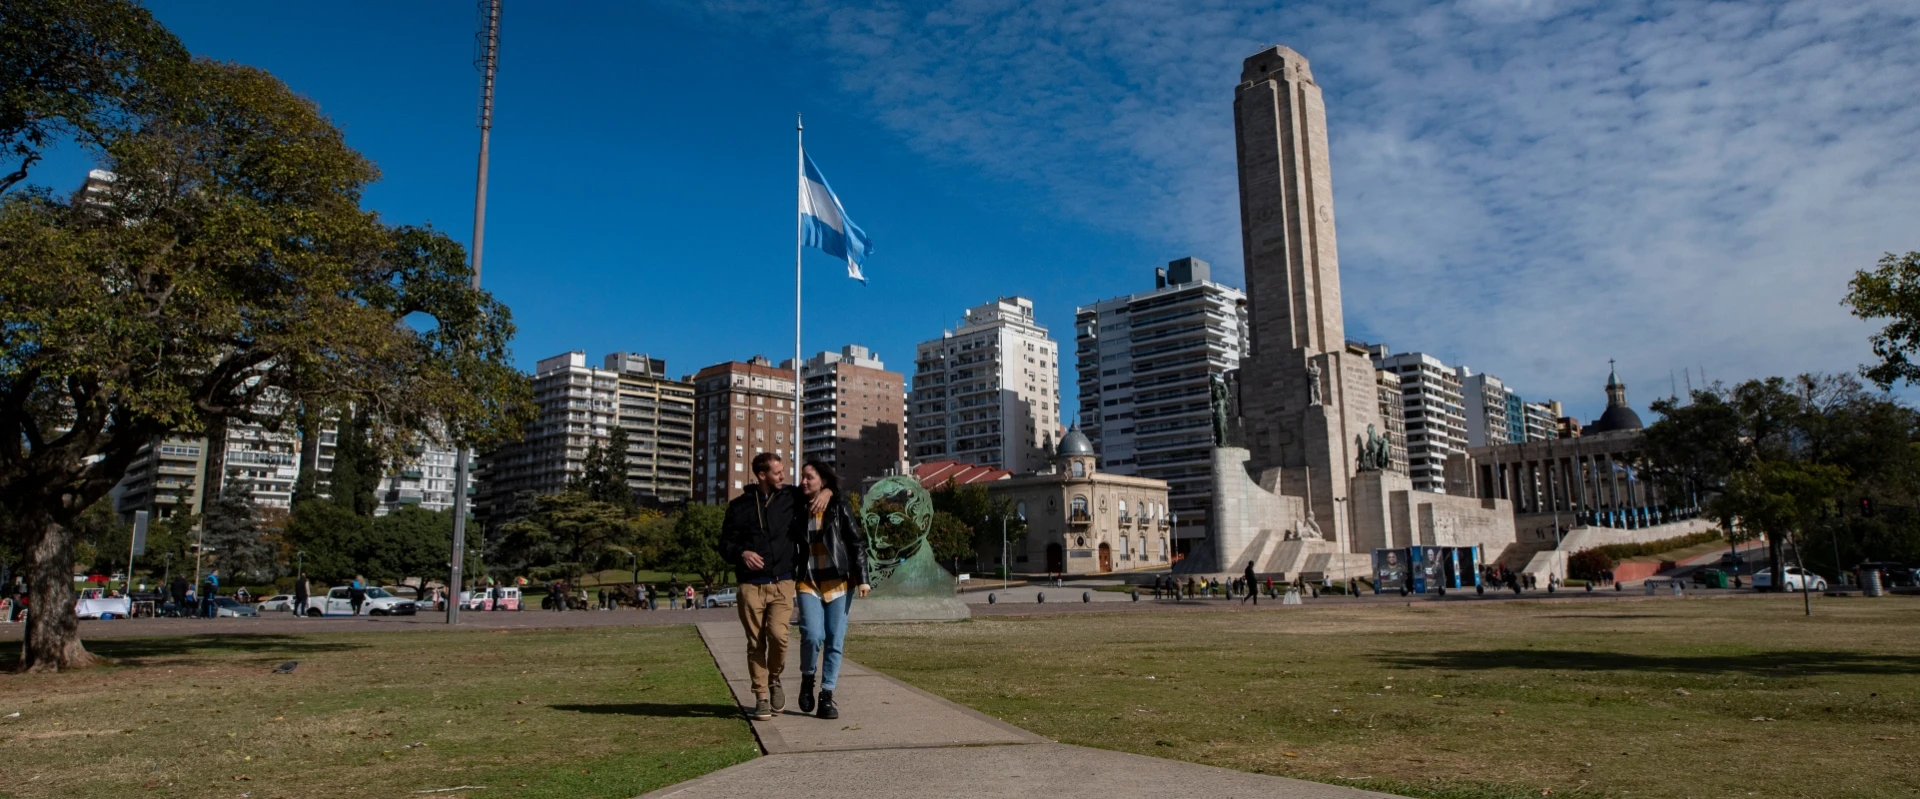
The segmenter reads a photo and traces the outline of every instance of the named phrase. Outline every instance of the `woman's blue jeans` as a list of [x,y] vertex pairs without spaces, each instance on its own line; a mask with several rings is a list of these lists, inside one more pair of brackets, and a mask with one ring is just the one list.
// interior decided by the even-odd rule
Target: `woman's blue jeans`
[[853,596],[849,590],[832,602],[823,602],[819,596],[802,592],[797,594],[797,602],[800,610],[801,642],[801,671],[803,675],[815,674],[817,664],[821,690],[834,690],[842,661],[848,614]]

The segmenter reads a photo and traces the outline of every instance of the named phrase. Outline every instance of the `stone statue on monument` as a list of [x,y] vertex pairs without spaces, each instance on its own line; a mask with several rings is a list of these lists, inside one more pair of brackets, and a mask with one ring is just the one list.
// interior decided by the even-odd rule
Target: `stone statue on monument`
[[1209,377],[1212,418],[1213,439],[1216,447],[1230,446],[1230,430],[1229,419],[1231,400],[1229,388],[1223,375],[1215,374]]
[[1321,382],[1321,369],[1314,361],[1308,360],[1306,368],[1308,380],[1308,405],[1314,407],[1323,405]]

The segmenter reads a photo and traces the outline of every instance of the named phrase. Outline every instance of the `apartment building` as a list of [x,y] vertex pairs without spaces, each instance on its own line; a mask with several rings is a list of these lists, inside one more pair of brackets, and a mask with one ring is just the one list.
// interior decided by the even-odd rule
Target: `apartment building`
[[1168,504],[1186,529],[1204,530],[1212,495],[1211,461],[1213,448],[1210,379],[1238,368],[1246,340],[1246,294],[1239,289],[1212,281],[1208,262],[1188,256],[1156,269],[1153,289],[1076,308],[1075,335],[1080,428],[1100,455],[1099,468],[1106,473],[1156,478],[1169,484]]
[[720,505],[741,494],[754,480],[750,463],[759,452],[773,452],[789,463],[788,480],[794,479],[794,373],[791,362],[779,368],[760,355],[745,362],[733,361],[706,367],[687,380],[694,386],[695,418],[692,501]]
[[521,492],[551,494],[563,492],[570,476],[582,470],[589,447],[594,443],[607,444],[618,415],[618,375],[612,371],[587,365],[585,351],[572,351],[538,361],[532,379],[537,415],[525,428],[523,438],[486,455],[480,503],[490,516],[499,517]]
[[1416,490],[1445,493],[1445,463],[1448,455],[1465,451],[1467,444],[1467,414],[1459,371],[1430,355],[1418,352],[1393,354],[1383,345],[1373,345],[1369,350],[1377,370],[1391,370],[1400,377],[1409,476]]
[[958,327],[918,346],[909,409],[909,458],[913,463],[953,460],[1006,469],[1020,474],[1046,468],[1049,448],[1058,438],[1060,409],[1059,405],[1057,347],[1045,327],[1036,322],[1031,299],[1010,296],[967,310]]
[[157,438],[139,451],[116,490],[115,510],[129,523],[136,511],[146,511],[156,520],[178,515],[198,514],[201,510],[206,460],[205,437],[177,434],[169,434]]
[[1389,470],[1405,474],[1408,469],[1404,401],[1401,377],[1397,371],[1384,369],[1375,369],[1379,416],[1383,427],[1380,433],[1389,439]]
[[[1461,393],[1465,414],[1468,447],[1479,447],[1513,443],[1524,435],[1524,417],[1515,419],[1517,408],[1510,408],[1510,398],[1516,406],[1519,398],[1511,392],[1497,376],[1472,371],[1471,367],[1461,366],[1456,368],[1460,379]],[[1518,422],[1518,435],[1514,422]]]
[[865,480],[881,476],[905,459],[905,379],[902,374],[885,370],[884,362],[867,348],[858,344],[844,346],[840,352],[822,352],[807,361],[802,368],[804,456],[831,464],[838,472],[843,485],[861,485]]
[[663,503],[682,503],[692,498],[695,395],[693,384],[667,377],[665,360],[634,353],[623,352],[606,355],[604,368],[617,376],[618,424],[627,434],[628,484],[637,496]]

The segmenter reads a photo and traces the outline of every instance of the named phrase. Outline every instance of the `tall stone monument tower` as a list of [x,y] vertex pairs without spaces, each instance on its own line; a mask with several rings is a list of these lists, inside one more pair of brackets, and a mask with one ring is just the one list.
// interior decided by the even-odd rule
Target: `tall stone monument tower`
[[1325,108],[1306,59],[1289,48],[1276,46],[1245,59],[1234,103],[1245,273],[1249,300],[1250,356],[1242,362],[1239,397],[1250,468],[1276,494],[1304,498],[1309,530],[1316,528],[1329,540],[1345,540],[1349,519],[1344,507],[1356,471],[1361,438],[1379,421],[1374,372],[1369,355],[1346,345],[1335,235]]

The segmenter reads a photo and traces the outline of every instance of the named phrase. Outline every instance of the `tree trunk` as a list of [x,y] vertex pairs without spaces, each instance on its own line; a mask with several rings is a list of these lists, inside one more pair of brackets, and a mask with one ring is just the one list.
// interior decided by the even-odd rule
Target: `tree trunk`
[[23,640],[21,670],[27,672],[53,672],[91,667],[99,664],[100,659],[86,650],[80,640],[73,587],[73,562],[74,544],[72,531],[43,516],[33,521],[36,532],[30,539],[27,552],[30,610]]
[[206,432],[206,443],[205,472],[201,494],[202,499],[199,511],[203,515],[219,498],[224,487],[228,421],[224,416],[212,416],[208,421]]
[[1769,531],[1766,536],[1768,545],[1768,557],[1772,580],[1768,590],[1777,592],[1785,590],[1786,578],[1783,569],[1783,554],[1779,534]]

